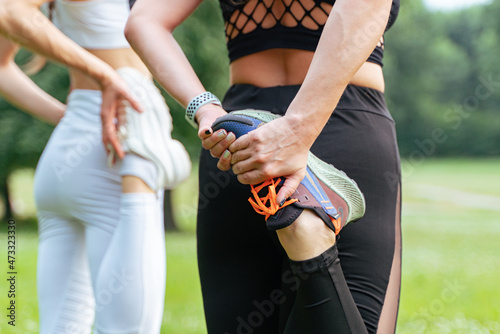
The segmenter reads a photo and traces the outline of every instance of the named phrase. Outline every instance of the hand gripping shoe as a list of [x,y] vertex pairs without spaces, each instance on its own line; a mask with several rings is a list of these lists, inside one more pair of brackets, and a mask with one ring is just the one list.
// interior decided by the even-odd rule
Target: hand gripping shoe
[[[351,180],[345,173],[324,162],[309,152],[306,174],[294,193],[285,202],[280,204],[276,203],[276,194],[285,181],[281,178],[269,180],[259,185],[251,185],[251,192],[254,198],[249,198],[250,203],[256,212],[265,216],[267,228],[271,230],[277,230],[288,226],[296,220],[304,209],[312,209],[337,235],[347,223],[356,221],[364,215],[365,209],[365,200],[355,181]],[[217,119],[212,126],[214,132],[224,128],[228,133],[233,132],[237,138],[280,116],[265,111],[248,109],[236,111]]]
[[142,113],[138,113],[130,107],[126,107],[126,118],[124,126],[120,126],[119,137],[126,152],[132,152],[154,162],[158,171],[157,189],[173,189],[190,175],[191,167],[191,162],[188,154],[183,145],[171,137],[172,121],[168,108],[163,98],[151,79],[134,69],[125,67],[116,70],[128,85],[133,95],[146,110]]

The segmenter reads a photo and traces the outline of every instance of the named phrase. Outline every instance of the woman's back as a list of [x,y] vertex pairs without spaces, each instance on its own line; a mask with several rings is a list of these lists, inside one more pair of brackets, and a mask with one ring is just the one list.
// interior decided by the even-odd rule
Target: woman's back
[[[130,12],[130,2],[126,0],[101,0],[97,1],[81,0],[55,0],[51,13],[54,24],[67,36],[76,43],[108,64],[114,69],[125,67],[132,67],[149,76],[147,69],[125,39],[123,31]],[[72,89],[87,89],[100,90],[99,86],[92,78],[77,71],[70,71]]]

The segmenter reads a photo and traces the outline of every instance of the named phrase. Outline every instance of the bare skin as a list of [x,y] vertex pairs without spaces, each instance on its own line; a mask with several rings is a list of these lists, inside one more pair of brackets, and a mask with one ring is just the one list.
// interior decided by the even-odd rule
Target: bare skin
[[[326,22],[316,52],[285,49],[267,50],[243,57],[231,63],[231,82],[252,84],[261,87],[296,84],[302,84],[301,88],[288,109],[285,116],[267,124],[235,140],[234,136],[220,131],[213,133],[211,126],[216,118],[227,113],[220,107],[209,104],[200,108],[195,117],[199,126],[198,135],[202,141],[202,146],[219,159],[218,166],[222,171],[232,169],[242,184],[257,184],[271,178],[283,176],[287,178],[277,197],[278,203],[291,195],[304,176],[309,150],[337,104],[348,83],[384,91],[384,80],[380,66],[364,62],[381,39],[390,12],[391,0],[337,0]],[[171,95],[185,107],[193,97],[206,91],[173,36],[173,30],[185,20],[200,4],[201,0],[142,0],[135,5],[125,31],[126,37],[156,78]],[[318,217],[308,211],[289,227],[278,231],[278,236],[289,257],[294,260],[305,260],[319,255],[335,243],[335,236]]]
[[[123,67],[132,67],[138,70],[146,76],[150,76],[149,71],[132,49],[128,48],[126,49],[104,50],[86,50],[105,62],[113,68],[116,69]],[[122,193],[154,193],[154,191],[141,179],[135,176],[127,175],[122,177]],[[73,89],[82,89],[99,90],[99,85],[89,76],[79,71],[70,70],[70,76]]]
[[19,108],[44,121],[51,124],[57,124],[64,114],[65,109],[65,105],[46,93],[35,84],[14,62],[14,58],[19,48],[16,44],[0,35],[0,93],[11,103]]
[[[313,57],[312,52],[298,50],[274,49],[238,59],[231,64],[231,84],[250,84],[260,87],[269,87],[283,85],[294,85],[301,84],[304,80]],[[293,224],[286,228],[277,231],[278,237],[289,258],[296,261],[306,260],[320,255],[334,244],[336,240],[335,233],[325,225],[313,211],[305,210]],[[385,88],[384,79],[381,67],[377,64],[365,62],[350,80],[349,84],[376,89],[383,92]],[[239,161],[239,157],[233,153],[230,165],[235,170],[234,164]],[[212,155],[222,157],[223,152],[221,147]],[[220,160],[219,167],[224,170],[229,169]],[[230,143],[234,141],[231,137],[228,142],[226,137],[222,144]],[[235,173],[240,173],[237,166]]]
[[[14,1],[0,0],[0,33],[12,41],[46,57],[61,63],[70,69],[71,89],[82,89],[101,90],[103,94],[102,110],[103,126],[103,139],[106,150],[112,145],[120,159],[124,157],[124,153],[119,143],[116,133],[116,126],[113,121],[124,101],[128,102],[135,110],[142,112],[142,107],[131,94],[128,87],[114,70],[121,67],[132,67],[147,75],[149,71],[131,48],[104,50],[85,50],[68,38],[60,31],[39,11],[39,6],[51,0],[20,0]],[[123,192],[153,192],[138,177],[126,176],[122,185]],[[77,1],[89,1],[87,0],[73,0]]]
[[[313,53],[299,50],[273,49],[238,59],[231,64],[231,84],[250,84],[260,87],[269,87],[283,85],[292,85],[301,84],[304,80],[313,57]],[[277,231],[278,237],[289,258],[296,261],[306,260],[320,255],[334,244],[336,239],[334,232],[326,226],[313,211],[305,210],[293,224],[286,228]],[[350,80],[349,84],[371,88],[384,91],[385,86],[381,66],[366,61]],[[223,148],[216,148],[215,156],[222,156],[223,152],[219,153]],[[233,161],[238,162],[238,156],[233,154]],[[224,169],[224,165],[219,162],[219,168]],[[235,140],[229,140],[229,144]]]

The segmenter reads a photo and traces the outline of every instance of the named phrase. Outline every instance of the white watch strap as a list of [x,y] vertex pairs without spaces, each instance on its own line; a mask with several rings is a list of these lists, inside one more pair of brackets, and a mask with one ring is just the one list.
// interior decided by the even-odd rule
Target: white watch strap
[[211,103],[217,105],[222,106],[220,100],[213,94],[207,91],[197,96],[191,100],[186,109],[186,113],[185,118],[194,128],[198,128],[198,125],[195,120],[195,115],[199,108],[204,105]]

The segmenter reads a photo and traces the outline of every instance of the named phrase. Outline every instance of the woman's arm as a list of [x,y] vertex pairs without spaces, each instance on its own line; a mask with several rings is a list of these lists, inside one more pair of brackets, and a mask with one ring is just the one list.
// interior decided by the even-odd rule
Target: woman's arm
[[239,139],[230,146],[232,167],[240,182],[247,184],[256,184],[271,178],[283,176],[288,178],[278,194],[277,199],[278,203],[292,194],[304,176],[308,151],[325,125],[351,78],[366,60],[377,44],[385,29],[389,16],[392,0],[337,0],[326,23],[311,65],[301,88],[289,107],[284,117],[269,123]]
[[[375,47],[384,31],[389,16],[391,0],[337,0],[325,27],[309,71],[300,91],[290,106],[285,117],[274,121],[240,138],[229,147],[233,157],[219,160],[219,168],[226,170],[232,166],[241,183],[256,184],[274,177],[284,176],[288,179],[278,195],[278,202],[289,196],[303,178],[309,149],[325,124],[352,76],[366,60]],[[172,35],[173,31],[195,8],[201,0],[141,0],[135,5],[126,28],[126,35],[131,44],[166,90],[184,106],[195,96],[205,91]],[[213,105],[208,105],[201,108],[196,115],[200,128],[198,135],[203,141],[203,147],[211,150],[213,156],[220,157],[228,142],[210,133],[210,126],[215,118],[221,114],[221,109]]]
[[[125,35],[133,48],[146,64],[153,75],[172,97],[178,101],[185,108],[193,98],[206,91],[173,35],[174,29],[182,23],[196,8],[203,0],[140,0],[135,3],[125,29]],[[214,155],[221,156],[215,152],[218,147],[221,154],[229,145],[214,147],[222,138],[215,136],[211,136],[211,125],[216,118],[226,113],[222,108],[212,104],[207,104],[200,108],[196,115],[196,119],[199,125],[198,136],[202,139],[203,147],[211,150]],[[203,113],[207,117],[200,117]]]
[[94,78],[98,83],[102,84],[110,80],[114,72],[111,67],[94,56],[84,50],[66,36],[58,29],[40,12],[39,7],[50,0],[18,0],[14,1],[4,0],[0,0],[0,33],[22,46],[36,53],[56,61],[62,64],[87,74]]
[[21,71],[14,61],[14,57],[17,51],[17,46],[12,42],[0,35],[0,93],[8,101],[17,107],[51,124],[57,124],[63,115],[65,110],[65,105],[42,90],[30,79]]
[[78,70],[90,76],[98,82],[103,92],[102,115],[104,122],[108,128],[103,133],[103,140],[106,147],[111,143],[121,158],[124,154],[116,136],[116,130],[113,121],[115,117],[117,108],[123,100],[128,101],[135,110],[142,111],[141,106],[129,92],[128,88],[115,71],[107,64],[83,49],[63,34],[39,11],[39,7],[50,0],[0,0],[0,33],[24,47],[34,52],[61,63],[73,69]]

